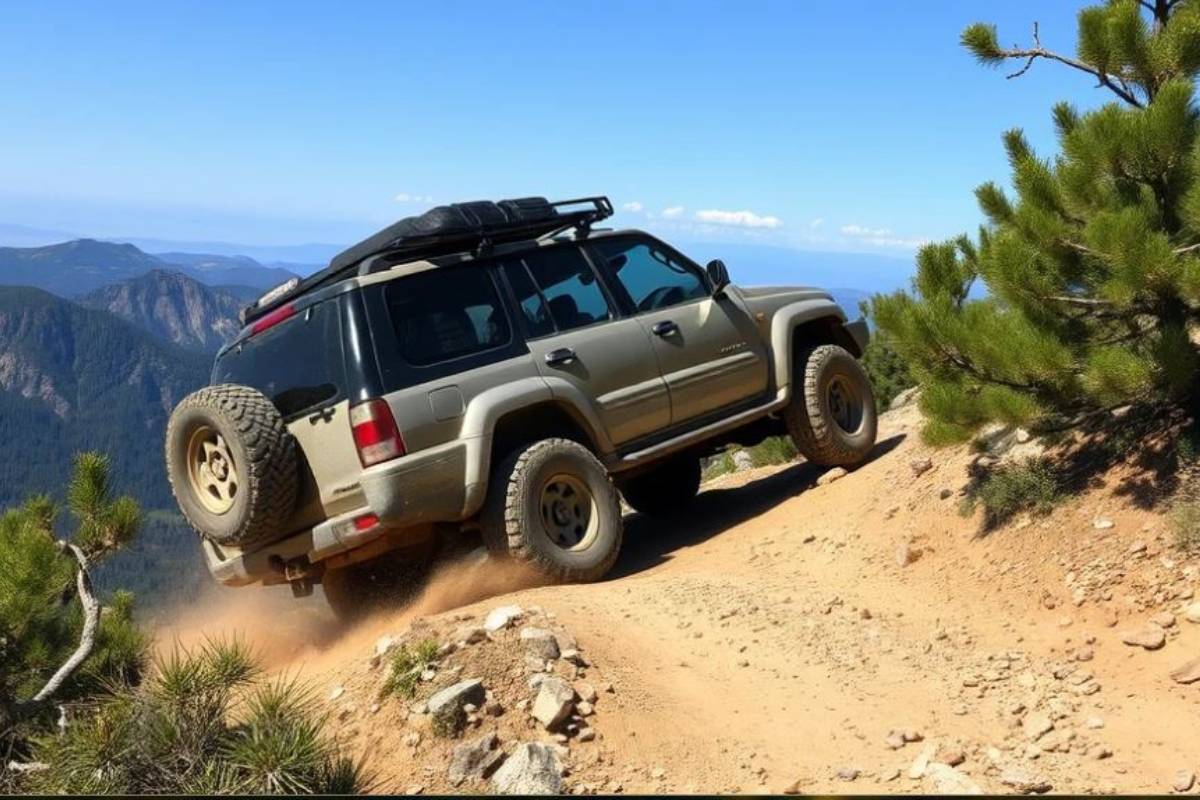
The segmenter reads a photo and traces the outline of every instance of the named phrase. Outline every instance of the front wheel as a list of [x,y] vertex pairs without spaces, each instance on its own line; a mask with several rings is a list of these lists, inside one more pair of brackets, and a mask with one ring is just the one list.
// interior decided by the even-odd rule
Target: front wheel
[[860,363],[847,350],[835,345],[821,345],[801,354],[797,359],[791,400],[783,412],[784,421],[797,450],[808,460],[818,465],[850,467],[858,465],[865,460],[875,444],[877,429],[876,403],[870,382]]
[[660,516],[678,512],[696,497],[701,483],[701,467],[699,458],[682,456],[668,461],[621,483],[621,492],[628,504],[636,511],[651,516]]
[[623,528],[618,495],[603,464],[583,445],[566,439],[555,438],[538,441],[509,455],[493,472],[480,524],[485,544],[493,556],[525,562],[553,580],[565,582],[590,582],[602,578],[616,562],[621,547]]

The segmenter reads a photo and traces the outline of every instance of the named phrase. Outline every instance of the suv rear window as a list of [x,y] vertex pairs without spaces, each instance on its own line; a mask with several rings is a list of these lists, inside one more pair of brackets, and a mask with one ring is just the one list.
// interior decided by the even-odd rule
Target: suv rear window
[[342,395],[345,378],[339,303],[335,300],[326,300],[302,310],[294,317],[254,336],[222,355],[213,366],[212,384],[232,383],[254,387],[271,399],[285,418],[327,403]]
[[426,366],[502,347],[511,341],[511,330],[492,278],[488,271],[477,266],[440,268],[390,282],[385,291],[385,299],[396,335],[401,356],[409,363],[418,366]]

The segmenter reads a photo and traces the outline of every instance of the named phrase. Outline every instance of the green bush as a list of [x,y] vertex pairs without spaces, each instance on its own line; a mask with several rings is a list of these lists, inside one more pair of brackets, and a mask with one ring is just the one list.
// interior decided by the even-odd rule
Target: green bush
[[[867,373],[872,385],[876,399],[877,407],[880,412],[887,410],[895,396],[901,392],[916,385],[917,381],[910,371],[907,364],[892,347],[886,335],[877,331],[872,337],[861,359],[861,363]],[[864,306],[864,311],[870,310]]]
[[1018,513],[1027,510],[1037,514],[1046,514],[1063,498],[1060,479],[1046,461],[1031,458],[1019,464],[1004,465],[995,469],[970,487],[963,504],[963,511],[969,514],[980,504],[984,510],[984,523],[989,527],[1003,523]]
[[1169,516],[1171,526],[1176,544],[1180,549],[1190,553],[1200,552],[1200,502],[1189,500],[1183,500],[1174,505]]
[[406,699],[411,699],[415,696],[421,673],[430,667],[436,659],[439,644],[434,640],[423,640],[411,648],[404,643],[391,658],[389,675],[379,690],[380,699],[396,694]]
[[157,662],[142,687],[123,687],[79,709],[65,731],[40,737],[33,755],[49,768],[31,775],[29,790],[51,794],[262,794],[353,793],[370,788],[360,763],[340,754],[336,742],[323,733],[324,718],[307,690],[286,679],[264,680],[250,651],[237,642],[211,642],[193,651],[178,647]]

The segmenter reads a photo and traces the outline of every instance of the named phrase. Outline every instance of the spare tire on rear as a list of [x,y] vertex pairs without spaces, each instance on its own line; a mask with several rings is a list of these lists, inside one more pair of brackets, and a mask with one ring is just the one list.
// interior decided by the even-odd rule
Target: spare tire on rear
[[185,518],[203,536],[216,544],[243,547],[267,543],[284,533],[283,527],[294,511],[298,492],[298,448],[273,403],[256,389],[235,385],[218,385],[197,390],[179,403],[169,419],[166,436],[166,463],[173,494]]

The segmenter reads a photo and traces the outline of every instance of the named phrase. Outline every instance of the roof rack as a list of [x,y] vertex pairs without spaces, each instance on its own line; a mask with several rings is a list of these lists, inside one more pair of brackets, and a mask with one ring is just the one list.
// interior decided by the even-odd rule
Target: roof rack
[[327,267],[304,279],[294,279],[269,291],[241,312],[243,324],[249,323],[274,309],[305,294],[335,282],[364,267],[367,260],[386,254],[390,267],[399,261],[470,252],[482,255],[498,244],[549,237],[574,229],[578,237],[586,237],[594,224],[613,215],[613,206],[606,196],[594,196],[552,202],[540,197],[458,203],[433,208],[423,214],[401,220],[335,256]]

